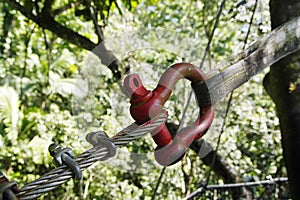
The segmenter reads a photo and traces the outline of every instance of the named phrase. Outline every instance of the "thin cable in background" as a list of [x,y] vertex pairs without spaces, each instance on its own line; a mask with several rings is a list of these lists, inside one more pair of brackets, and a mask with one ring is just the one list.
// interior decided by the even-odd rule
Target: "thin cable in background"
[[[210,49],[211,43],[213,39],[216,28],[217,29],[222,12],[225,6],[225,4],[226,0],[223,0],[220,6],[218,13],[216,17],[216,22],[215,20],[214,26],[211,33],[206,47],[199,67],[201,69],[203,66],[206,56]],[[192,90],[189,94],[189,96],[183,112],[182,118],[181,118],[178,130],[177,129],[177,133],[182,128],[187,110],[188,107],[190,103],[192,95]],[[166,167],[163,167],[162,171],[159,178],[152,196],[152,200],[155,200],[156,195],[163,176],[165,171]]]
[[[223,0],[221,4],[217,15],[216,20],[214,24],[214,26],[210,35],[209,38],[208,42],[206,47],[202,58],[199,67],[201,70],[203,67],[204,61],[205,61],[207,54],[210,50],[211,43],[213,39],[215,32],[216,28],[217,29],[222,12],[225,6],[226,0]],[[181,118],[178,130],[180,130],[182,128],[184,121],[188,106],[190,105],[192,94],[194,92],[190,91],[188,99],[183,112],[182,118]]]
[[[221,137],[225,130],[226,122],[232,100],[233,94],[235,92],[231,92],[227,104],[224,118],[220,132],[219,136],[218,137],[216,148],[209,170],[206,181],[204,184],[204,187],[206,187],[210,179],[211,174],[212,170],[214,167],[217,153],[219,149]],[[258,0],[255,0],[255,3],[252,11],[252,15],[250,20],[249,25],[246,36],[244,40],[243,51],[246,47],[253,23],[254,17],[256,10],[258,2]],[[191,195],[186,199],[191,199],[197,195],[199,193],[195,193]],[[202,192],[204,191],[202,190],[201,190]]]

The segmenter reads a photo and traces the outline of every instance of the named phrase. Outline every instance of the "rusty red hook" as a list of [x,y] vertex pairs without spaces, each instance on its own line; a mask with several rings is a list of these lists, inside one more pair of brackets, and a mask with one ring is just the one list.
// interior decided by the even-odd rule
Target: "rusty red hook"
[[[203,85],[206,78],[202,71],[193,65],[188,63],[178,63],[171,66],[162,76],[156,88],[152,91],[147,90],[143,85],[140,77],[136,74],[132,74],[126,77],[124,83],[124,87],[131,96],[130,104],[131,102],[130,112],[132,116],[136,121],[136,122],[141,124],[152,119],[160,113],[162,112],[166,112],[163,108],[164,104],[170,96],[175,85],[179,79],[185,78],[191,81],[191,85],[194,91],[199,90],[198,86]],[[193,141],[203,136],[210,126],[213,120],[215,108],[213,104],[200,105],[200,95],[196,95],[197,100],[200,108],[199,114],[197,120],[191,125],[180,130],[172,140],[172,138],[170,133],[165,124],[163,124],[155,130],[151,132],[151,134],[155,142],[158,146],[155,152],[155,157],[158,163],[165,166],[171,165],[177,163],[184,155],[186,150]],[[204,94],[208,96],[210,95]]]

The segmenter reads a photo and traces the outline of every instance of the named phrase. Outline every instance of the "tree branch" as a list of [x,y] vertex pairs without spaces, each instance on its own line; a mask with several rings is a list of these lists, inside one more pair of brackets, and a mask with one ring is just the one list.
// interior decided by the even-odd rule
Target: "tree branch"
[[26,8],[21,5],[17,2],[13,0],[7,0],[8,4],[17,10],[19,10],[23,15],[32,20],[35,21],[34,19],[36,19],[36,16],[32,14],[32,12],[27,10]]
[[7,0],[8,3],[14,8],[20,11],[22,14],[36,23],[42,28],[49,30],[56,34],[59,37],[76,45],[80,47],[91,51],[92,50],[96,47],[96,44],[91,41],[87,38],[62,25],[55,21],[53,17],[46,12],[47,13],[44,12],[36,16],[31,13],[31,12],[27,11],[25,7],[24,7],[14,0]]
[[79,2],[72,2],[70,3],[65,5],[52,11],[52,16],[54,17],[71,8],[76,7],[74,6],[79,5]]
[[43,13],[46,13],[50,15],[52,6],[54,2],[54,0],[45,0],[44,6],[42,10]]
[[91,5],[89,0],[84,0],[85,4],[86,5],[93,22],[95,30],[95,32],[98,38],[98,43],[101,43],[104,39],[103,33],[98,24],[97,15],[94,10],[94,9]]
[[[123,73],[119,66],[120,66],[119,62],[115,56],[109,51],[105,47],[103,43],[97,45],[87,38],[75,32],[71,29],[66,27],[55,21],[51,14],[46,11],[39,14],[37,16],[14,0],[7,0],[10,6],[11,6],[15,9],[20,11],[24,16],[32,20],[42,28],[46,29],[52,32],[61,38],[81,48],[91,51],[100,58],[101,62],[109,68],[112,72],[115,80],[119,80]],[[52,0],[49,0],[50,5]]]

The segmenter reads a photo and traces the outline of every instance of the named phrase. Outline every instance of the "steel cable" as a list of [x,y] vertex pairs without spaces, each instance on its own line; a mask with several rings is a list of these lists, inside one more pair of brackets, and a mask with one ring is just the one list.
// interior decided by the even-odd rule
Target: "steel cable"
[[201,195],[207,191],[211,191],[219,189],[226,189],[226,190],[234,188],[240,188],[244,187],[247,188],[261,186],[272,185],[284,183],[288,183],[288,178],[284,177],[279,177],[281,178],[276,178],[268,180],[264,180],[260,181],[252,182],[234,183],[221,185],[210,185],[203,187],[198,188],[198,189],[188,196],[183,199],[186,200],[198,199],[200,198],[199,195]]
[[[32,182],[24,186],[17,195],[20,200],[26,200],[35,199],[48,192],[56,188],[67,181],[68,179],[73,178],[73,172],[66,165],[62,165]],[[120,147],[125,145],[132,141],[142,137],[156,128],[166,121],[167,116],[164,114],[160,114],[157,118],[152,120],[149,122],[139,126],[136,124],[132,124],[111,138],[111,142],[117,147]],[[110,152],[107,147],[103,146],[94,146],[94,147],[84,152],[78,156],[75,160],[78,164],[81,170],[83,170],[87,168],[93,164],[98,161],[104,160]]]

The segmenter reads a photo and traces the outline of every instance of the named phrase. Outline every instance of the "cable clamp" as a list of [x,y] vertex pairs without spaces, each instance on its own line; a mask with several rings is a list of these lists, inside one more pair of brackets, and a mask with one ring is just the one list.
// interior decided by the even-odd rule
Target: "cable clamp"
[[104,131],[99,131],[95,132],[92,132],[87,134],[86,136],[86,140],[95,147],[105,147],[107,151],[107,153],[104,157],[100,159],[100,161],[104,161],[110,158],[115,156],[116,154],[116,149],[115,145],[112,141]]
[[49,149],[50,154],[54,159],[56,165],[58,166],[67,165],[71,170],[74,174],[74,176],[77,180],[81,180],[82,176],[82,172],[78,164],[74,159],[74,154],[72,149],[68,147],[69,148],[62,148],[61,146],[54,143],[50,145],[48,151]]

